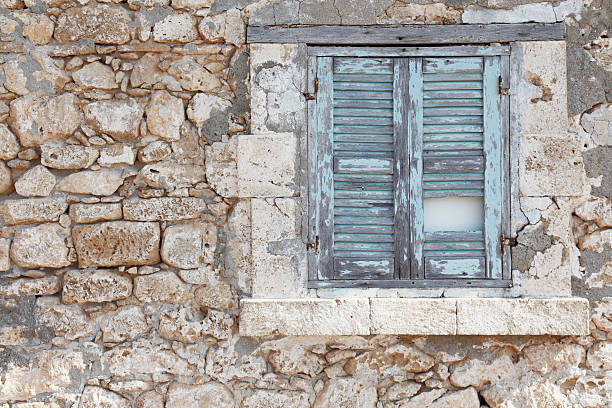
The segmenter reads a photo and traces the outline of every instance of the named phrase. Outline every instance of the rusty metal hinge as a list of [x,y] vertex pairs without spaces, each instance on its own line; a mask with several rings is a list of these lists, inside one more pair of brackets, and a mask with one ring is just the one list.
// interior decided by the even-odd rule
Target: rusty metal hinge
[[502,77],[500,75],[498,79],[498,84],[499,94],[502,95],[509,95],[509,88],[504,88],[503,83]]
[[315,100],[318,90],[318,78],[315,78],[314,85],[314,93],[304,93],[303,95],[305,96],[306,100]]
[[517,241],[515,237],[507,237],[501,234],[500,239],[501,251],[502,255],[503,255],[505,251],[505,247],[508,246],[512,247],[517,245]]
[[318,255],[319,251],[319,236],[316,236],[315,241],[314,243],[307,243],[307,249],[314,249],[316,254]]

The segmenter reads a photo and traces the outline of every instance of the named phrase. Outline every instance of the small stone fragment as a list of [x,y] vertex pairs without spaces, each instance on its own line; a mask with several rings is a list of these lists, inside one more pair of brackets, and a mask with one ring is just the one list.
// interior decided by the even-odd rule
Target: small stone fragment
[[70,265],[69,255],[69,250],[66,244],[66,238],[64,229],[58,224],[43,224],[39,226],[22,229],[17,231],[10,250],[11,258],[15,264],[23,268],[62,268]]
[[9,194],[13,190],[12,173],[10,168],[6,166],[6,164],[2,161],[0,161],[0,194]]
[[53,222],[57,222],[60,216],[65,213],[66,209],[68,208],[68,204],[64,198],[55,197],[57,198],[51,198],[20,200],[6,200],[3,204],[2,211],[5,223],[9,225],[29,224],[34,223]]
[[157,264],[160,260],[159,255],[160,229],[158,223],[150,223],[119,221],[113,221],[98,224],[73,227],[72,234],[80,268],[95,266],[109,267],[116,266],[151,265]]
[[80,400],[79,408],[131,408],[132,406],[129,400],[113,392],[97,386],[86,386]]
[[57,145],[45,144],[40,147],[42,152],[41,159],[41,163],[45,166],[51,168],[63,170],[70,170],[83,169],[89,167],[95,162],[99,155],[98,150],[92,147],[88,147],[75,145]]
[[85,194],[101,196],[106,196],[111,195],[116,192],[119,187],[123,184],[123,176],[118,172],[103,170],[98,171],[83,171],[70,174],[58,183],[57,190],[75,194]]
[[190,197],[186,198],[172,197],[160,197],[143,200],[124,201],[123,206],[124,217],[126,220],[139,221],[173,221],[188,220],[198,218],[206,209],[206,205],[203,199]]
[[146,183],[148,187],[155,188],[162,188],[169,191],[182,187],[189,187],[206,180],[206,172],[204,166],[194,165],[186,165],[169,162],[160,162],[144,166],[139,172],[137,178]]
[[120,220],[122,217],[122,207],[121,203],[97,204],[77,204],[79,203],[70,205],[69,215],[72,221],[77,224],[92,223],[103,221],[107,221]]
[[98,61],[95,61],[72,73],[72,77],[77,85],[84,89],[96,89],[109,90],[118,88],[112,68]]
[[142,106],[134,99],[130,99],[122,101],[98,101],[90,103],[84,107],[85,120],[88,126],[98,132],[110,135],[115,141],[128,142],[137,139],[139,135],[139,126],[144,110]]
[[588,367],[593,370],[600,371],[608,370],[612,370],[612,342],[601,341],[597,343],[590,348],[587,355],[586,362]]
[[120,165],[133,165],[135,161],[135,154],[133,150],[129,145],[121,144],[116,144],[103,148],[100,152],[100,156],[97,162],[100,166],[105,167],[110,167]]
[[209,92],[221,86],[221,82],[217,77],[206,70],[192,58],[186,56],[174,62],[168,69],[168,73],[177,79],[180,84],[185,90],[192,91],[196,91]]
[[15,183],[15,189],[18,194],[25,197],[47,197],[53,189],[56,183],[56,177],[45,167],[41,165],[37,165],[24,173]]
[[64,276],[64,284],[62,294],[62,301],[66,304],[94,302],[108,302],[126,298],[130,296],[132,292],[132,282],[130,277],[110,270],[95,270],[91,271],[75,270],[67,272]]
[[150,275],[138,276],[134,278],[134,296],[142,302],[162,302],[178,304],[183,304],[188,299],[192,297],[188,285],[184,284],[176,274],[167,271],[155,273]]
[[2,123],[0,126],[0,159],[5,160],[10,160],[16,158],[18,153],[20,149],[19,142],[18,144],[17,139],[6,124]]
[[188,224],[180,224],[167,227],[164,234],[161,250],[161,258],[169,265],[183,269],[195,269],[202,263],[206,263],[210,264],[214,262],[214,253],[216,246],[216,229],[213,224],[195,223]]
[[196,19],[188,13],[182,13],[180,14],[173,14],[168,16],[163,20],[156,23],[153,28],[153,38],[155,42],[170,43],[187,43],[195,40],[198,36],[196,28]]
[[71,7],[59,15],[54,35],[57,41],[62,44],[77,41],[83,38],[91,38],[95,43],[106,44],[124,44],[130,40],[129,26],[130,22],[130,18],[127,10],[118,5],[110,5],[94,3],[94,4],[78,7]]
[[155,162],[163,160],[169,156],[172,152],[169,144],[163,141],[158,141],[153,142],[149,144],[139,151],[138,156],[139,160],[144,163],[148,163]]
[[0,272],[4,272],[10,270],[10,240],[4,238],[0,238]]
[[231,103],[215,95],[201,93],[197,93],[192,98],[189,103],[187,110],[187,116],[195,125],[200,126],[206,122],[212,115],[215,112],[221,111],[229,107]]
[[141,309],[136,306],[124,306],[108,314],[106,318],[101,325],[101,329],[103,334],[103,341],[106,342],[118,343],[130,340],[147,331],[148,327],[145,316]]
[[192,385],[177,383],[176,382],[171,384],[168,390],[168,395],[166,404],[166,408],[234,408],[234,398],[232,393],[228,387],[220,383],[212,382],[200,385]]
[[180,139],[180,127],[185,118],[185,113],[182,100],[171,95],[166,91],[158,91],[153,94],[145,111],[147,116],[147,128],[150,133],[169,141],[175,141]]

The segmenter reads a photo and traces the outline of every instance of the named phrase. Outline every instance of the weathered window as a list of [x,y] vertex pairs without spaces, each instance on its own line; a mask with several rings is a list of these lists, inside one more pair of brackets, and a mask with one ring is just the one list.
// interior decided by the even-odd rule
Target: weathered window
[[509,235],[508,133],[509,107],[508,95],[510,47],[503,45],[486,46],[418,47],[309,47],[309,106],[309,232],[312,244],[309,250],[309,287],[330,287],[382,286],[387,287],[475,286],[510,286],[510,271],[504,237]]

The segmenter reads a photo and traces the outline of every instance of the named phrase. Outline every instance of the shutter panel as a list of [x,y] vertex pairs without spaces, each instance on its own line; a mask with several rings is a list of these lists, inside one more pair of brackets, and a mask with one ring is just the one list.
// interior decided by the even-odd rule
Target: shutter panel
[[393,60],[388,58],[333,58],[331,78],[325,76],[324,88],[319,75],[319,94],[331,86],[330,96],[318,95],[317,106],[320,99],[328,99],[334,108],[329,110],[331,114],[331,126],[327,126],[329,134],[319,133],[327,140],[319,143],[328,145],[325,149],[319,148],[323,153],[322,189],[329,189],[329,198],[323,202],[322,223],[329,222],[331,226],[320,239],[321,252],[325,251],[325,256],[320,258],[320,269],[328,271],[323,275],[332,279],[390,279],[394,277],[395,261],[393,153],[394,149],[393,103],[394,81]]
[[[501,233],[501,125],[497,82],[499,75],[499,57],[458,57],[454,58],[422,58],[423,71],[422,80],[423,92],[422,141],[413,148],[415,155],[423,154],[422,195],[426,206],[440,198],[473,197],[472,203],[485,203],[482,218],[483,227],[466,230],[430,230],[425,226],[422,248],[415,248],[414,258],[423,259],[424,279],[501,277],[501,261],[499,251],[499,237]],[[466,215],[459,213],[452,216],[461,217]]]

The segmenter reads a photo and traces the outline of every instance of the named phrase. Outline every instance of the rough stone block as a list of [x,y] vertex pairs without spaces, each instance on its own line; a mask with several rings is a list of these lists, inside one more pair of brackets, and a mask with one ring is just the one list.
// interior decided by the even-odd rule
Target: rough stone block
[[122,217],[122,203],[94,204],[83,204],[77,203],[70,206],[69,214],[72,222],[79,224],[106,221],[120,220]]
[[24,229],[17,231],[10,250],[11,258],[15,264],[23,268],[61,268],[70,265],[69,250],[66,244],[66,237],[64,229],[58,224],[43,224],[38,226]]
[[59,15],[54,35],[57,42],[64,43],[80,40],[82,38],[91,38],[95,43],[106,44],[123,44],[129,41],[130,37],[129,27],[130,21],[130,17],[128,11],[118,5],[93,4],[80,7],[72,7]]
[[491,298],[487,299],[466,298],[457,300],[457,335],[572,335],[581,336],[589,333],[589,307],[588,300],[579,298],[529,299],[528,298],[514,299]]
[[140,221],[176,221],[196,219],[207,209],[204,200],[197,198],[161,197],[143,200],[127,201],[123,201],[123,211],[125,220]]
[[10,248],[10,240],[2,238],[1,240],[0,238],[0,272],[8,271],[10,267],[10,256],[9,252]]
[[62,287],[61,277],[52,275],[36,279],[21,278],[9,280],[4,282],[0,285],[0,296],[47,296],[55,294],[61,291]]
[[255,337],[271,335],[370,335],[370,314],[369,299],[350,299],[242,299],[241,304],[241,310],[239,328],[241,336],[250,336]]
[[137,101],[130,99],[126,101],[101,101],[91,102],[83,108],[84,116],[87,125],[98,132],[107,134],[119,141],[132,141],[138,138],[140,121],[144,112],[144,107],[140,105]]
[[29,197],[48,197],[56,183],[56,178],[48,169],[41,165],[37,165],[27,171],[15,182],[14,186],[16,191],[20,196]]
[[62,294],[62,300],[65,304],[96,302],[108,302],[126,298],[130,296],[132,292],[132,281],[130,277],[114,271],[106,270],[97,270],[89,271],[73,270],[67,272],[64,276],[64,284]]
[[182,304],[188,299],[192,297],[189,286],[182,282],[178,276],[172,272],[165,271],[143,276],[136,277],[134,280],[134,295],[142,302],[164,302],[178,304]]
[[59,220],[60,215],[64,214],[68,206],[66,199],[57,197],[57,198],[28,199],[14,200],[6,200],[2,208],[5,223],[9,225],[27,224],[47,222],[55,222]]
[[561,137],[553,135],[544,135],[526,134],[522,136],[520,150],[520,195],[525,196],[578,196],[584,192],[586,185],[586,178],[581,151],[581,146],[577,138],[565,133],[566,137]]
[[76,194],[88,194],[102,196],[113,195],[123,183],[123,177],[119,171],[106,170],[94,171],[85,170],[77,173],[72,173],[60,181],[57,185],[57,189],[61,191]]
[[112,221],[98,224],[78,226],[73,229],[72,234],[79,262],[79,267],[104,266],[108,267],[115,266],[154,265],[160,261],[159,253],[160,229],[158,223],[140,222]]
[[395,298],[370,298],[371,308],[371,320],[372,334],[431,335],[454,335],[456,331],[456,299],[423,299]]
[[214,263],[214,254],[216,247],[217,232],[216,228],[213,224],[205,223],[190,223],[188,224],[179,224],[168,227],[164,230],[161,252],[161,257],[168,265],[183,269],[194,269],[199,267],[203,263],[210,264]]

